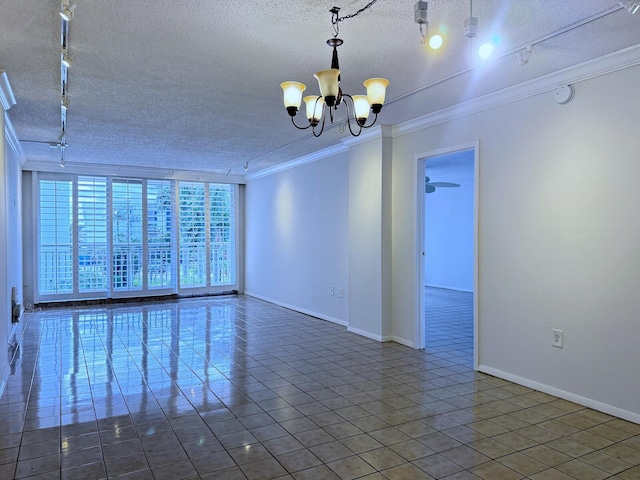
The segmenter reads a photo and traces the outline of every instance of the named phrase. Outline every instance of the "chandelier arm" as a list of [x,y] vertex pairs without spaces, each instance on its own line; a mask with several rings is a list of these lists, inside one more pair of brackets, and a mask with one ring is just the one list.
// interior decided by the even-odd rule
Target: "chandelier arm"
[[351,117],[347,117],[347,122],[348,128],[351,134],[351,135],[356,137],[360,135],[362,131],[362,127],[358,124],[359,129],[357,133],[354,133],[354,132],[351,125],[350,118]]
[[[362,129],[371,127],[376,123],[378,114],[374,113],[375,116],[372,122],[368,125],[360,125],[355,117],[355,106],[354,109],[354,115],[353,117],[360,128],[360,132],[356,135],[354,133],[354,136],[358,136],[360,133]],[[351,118],[349,110],[349,104],[345,99],[344,103],[347,110],[347,121]],[[352,106],[354,104],[352,96],[348,94],[342,93],[343,98],[348,97],[351,101]],[[352,133],[353,134],[351,128],[349,128]]]
[[325,121],[326,115],[323,115],[322,118],[322,124],[319,132],[316,133],[315,128],[315,127],[312,128],[312,132],[315,137],[319,137],[323,132],[325,124]]
[[[356,120],[356,124],[357,124],[359,128],[356,134],[354,132],[351,125],[351,113],[349,110],[349,103],[345,99],[344,103],[346,110],[347,125],[350,132],[352,136],[359,136],[362,131],[362,128]],[[345,94],[343,94],[343,96],[347,97],[351,100],[352,106],[353,104],[353,99],[351,95]],[[354,108],[354,113],[355,111],[355,106]]]
[[367,125],[362,125],[361,128],[368,128],[372,127],[376,123],[378,114],[376,113],[375,112],[375,116],[371,124]]
[[289,117],[291,118],[292,123],[296,128],[301,130],[305,130],[312,126],[311,123],[304,127],[299,126],[295,123],[294,116]]

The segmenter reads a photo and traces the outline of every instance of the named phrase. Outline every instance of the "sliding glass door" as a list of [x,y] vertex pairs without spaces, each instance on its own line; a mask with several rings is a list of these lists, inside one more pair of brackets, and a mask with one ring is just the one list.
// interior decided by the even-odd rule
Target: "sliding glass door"
[[37,174],[36,202],[37,258],[37,302],[89,298],[110,298],[181,293],[197,294],[237,289],[236,266],[236,186],[230,184],[97,176],[43,174]]

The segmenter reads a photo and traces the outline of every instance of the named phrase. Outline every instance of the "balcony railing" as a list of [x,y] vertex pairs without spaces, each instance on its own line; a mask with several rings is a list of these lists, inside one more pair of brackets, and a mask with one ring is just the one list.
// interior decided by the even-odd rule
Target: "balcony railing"
[[[143,286],[143,278],[142,245],[115,244],[110,255],[106,243],[79,247],[77,264],[78,288],[79,293],[94,292],[108,292],[110,281],[113,291],[141,290]],[[211,242],[209,255],[210,279],[207,283],[206,245],[182,245],[180,249],[180,287],[186,288],[227,285],[234,283],[235,250],[233,244],[226,242]],[[73,293],[74,267],[72,244],[66,245],[41,245],[39,263],[39,291],[41,295]],[[171,288],[175,286],[175,268],[172,247],[166,243],[148,243],[147,248],[147,289]]]

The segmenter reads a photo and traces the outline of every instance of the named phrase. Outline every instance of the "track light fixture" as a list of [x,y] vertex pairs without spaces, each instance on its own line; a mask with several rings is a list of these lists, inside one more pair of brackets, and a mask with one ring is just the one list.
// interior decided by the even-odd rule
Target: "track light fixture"
[[[323,132],[327,115],[331,118],[329,122],[334,123],[335,112],[340,104],[344,103],[346,111],[347,124],[350,132],[353,136],[359,136],[363,128],[368,128],[374,125],[385,101],[385,94],[389,81],[383,78],[370,78],[363,83],[367,91],[366,95],[350,95],[342,92],[340,85],[340,72],[337,48],[344,43],[338,36],[339,32],[338,25],[342,20],[356,16],[372,6],[378,0],[373,0],[355,14],[339,17],[339,7],[334,7],[330,9],[334,31],[334,36],[326,42],[333,50],[331,68],[317,72],[314,76],[318,82],[321,96],[313,95],[304,97],[308,122],[306,126],[298,126],[294,120],[303,99],[302,94],[306,87],[303,83],[292,81],[281,82],[284,96],[284,104],[294,126],[299,129],[311,128],[314,136],[319,137]],[[366,124],[370,111],[376,116],[370,124]],[[355,130],[351,124],[353,120],[356,125]],[[316,130],[319,124],[320,128]]]
[[428,9],[428,3],[422,0],[418,0],[414,6],[414,19],[415,23],[419,24],[419,27],[422,38],[423,38],[422,43],[426,43],[426,38],[428,34],[428,28],[429,26],[427,17]]
[[70,3],[70,0],[61,0],[60,13],[61,20],[60,47],[60,110],[61,132],[56,145],[61,149],[61,157],[60,166],[65,167],[65,150],[67,146],[66,140],[67,120],[67,112],[70,102],[68,95],[68,71],[72,63],[72,60],[68,53],[69,43],[69,20],[73,17],[73,13],[77,5]]
[[465,37],[471,39],[477,35],[478,23],[478,18],[473,16],[473,0],[470,0],[470,16],[464,20],[464,33]]
[[63,52],[61,61],[64,66],[68,68],[70,68],[72,64],[72,58],[66,53],[64,53]]
[[249,169],[249,163],[250,162],[246,161],[243,166],[245,172],[247,172]]
[[640,2],[636,1],[623,0],[625,1],[620,1],[618,2],[620,6],[624,7],[631,14],[635,14],[640,8]]
[[420,35],[422,35],[422,40],[419,42],[424,45],[428,45],[433,50],[438,50],[444,43],[444,38],[442,35],[442,26],[440,27],[440,31],[433,35],[429,35],[429,22],[427,19],[427,13],[429,5],[428,3],[422,0],[418,0],[413,7],[413,19],[420,27]]
[[64,168],[65,166],[65,152],[66,144],[61,144],[63,145],[60,145],[61,152],[61,156],[60,167]]
[[61,9],[59,13],[62,19],[66,21],[70,21],[74,15],[74,11],[78,4],[68,2],[70,0],[62,0]]
[[428,44],[432,50],[438,50],[444,43],[444,38],[441,32],[429,36],[428,8],[428,2],[422,0],[418,0],[414,6],[414,20],[419,26],[420,33],[422,37],[421,44]]

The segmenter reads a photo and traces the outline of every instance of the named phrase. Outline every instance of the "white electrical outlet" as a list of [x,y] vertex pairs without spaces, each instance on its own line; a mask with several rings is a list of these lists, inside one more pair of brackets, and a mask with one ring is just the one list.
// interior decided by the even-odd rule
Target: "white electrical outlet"
[[563,330],[557,329],[552,329],[552,335],[553,333],[552,342],[552,346],[560,348],[564,347],[563,346]]
[[335,286],[331,285],[329,291],[330,289],[330,295],[333,296],[334,294],[334,287]]
[[339,298],[343,298],[343,287],[339,287],[338,290],[338,296]]

